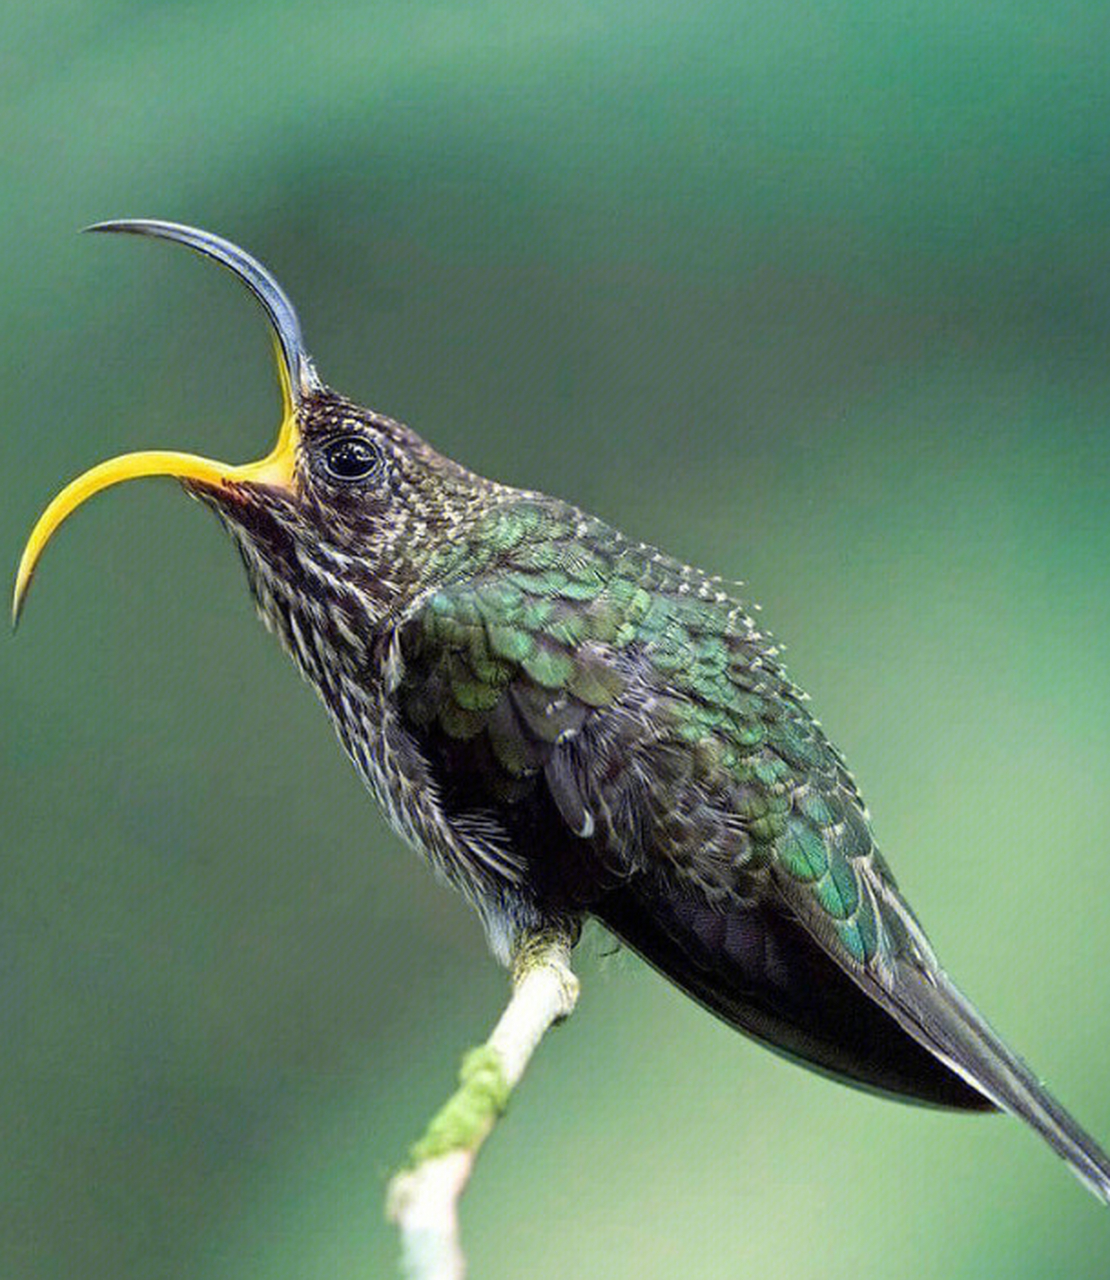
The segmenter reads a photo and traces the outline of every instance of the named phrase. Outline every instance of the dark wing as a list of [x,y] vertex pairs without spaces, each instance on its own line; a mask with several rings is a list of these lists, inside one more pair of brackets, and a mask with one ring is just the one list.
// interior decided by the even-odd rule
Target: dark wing
[[[852,1083],[936,1105],[989,1110],[992,1102],[943,1061],[869,989],[870,974],[889,971],[920,931],[911,916],[887,909],[897,898],[892,878],[874,846],[865,810],[845,766],[775,661],[771,646],[739,612],[730,618],[679,599],[656,609],[670,619],[642,640],[641,660],[623,698],[649,702],[656,717],[651,732],[623,744],[619,754],[629,763],[620,781],[593,800],[603,828],[617,844],[634,810],[637,845],[623,852],[639,871],[608,893],[595,912],[615,933],[701,1003],[733,1025],[797,1060]],[[685,653],[685,662],[672,661],[668,650]]]

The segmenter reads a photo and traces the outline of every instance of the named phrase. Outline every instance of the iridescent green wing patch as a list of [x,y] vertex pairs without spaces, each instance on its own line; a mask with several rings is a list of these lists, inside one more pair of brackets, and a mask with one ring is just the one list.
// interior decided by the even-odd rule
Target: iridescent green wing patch
[[565,509],[522,501],[495,510],[475,532],[472,554],[460,563],[481,568],[473,577],[454,572],[400,628],[404,669],[400,694],[403,711],[413,728],[455,742],[475,742],[478,755],[487,749],[494,768],[485,776],[496,800],[519,798],[524,785],[542,769],[557,746],[579,731],[589,715],[610,706],[624,688],[617,655],[633,639],[635,622],[649,607],[646,593],[615,571],[611,560],[595,549]]
[[874,843],[861,801],[840,757],[807,710],[804,695],[790,681],[777,659],[777,649],[737,601],[695,572],[655,556],[642,565],[640,582],[650,585],[649,606],[636,620],[634,636],[667,690],[674,735],[728,773],[728,803],[752,841],[751,866],[769,866],[778,892],[838,961],[849,966],[877,963],[896,941],[898,919],[885,922],[888,901],[898,901]]

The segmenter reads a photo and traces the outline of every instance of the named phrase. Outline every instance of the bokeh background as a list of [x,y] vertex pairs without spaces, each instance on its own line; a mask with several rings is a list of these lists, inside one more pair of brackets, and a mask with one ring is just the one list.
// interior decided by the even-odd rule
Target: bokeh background
[[[237,239],[272,266],[297,300],[312,349],[333,386],[406,420],[478,470],[569,497],[637,535],[749,586],[869,797],[881,842],[946,961],[997,1024],[1095,1132],[1110,1141],[1109,807],[1110,795],[1110,12],[1103,1],[916,4],[846,0],[766,6],[732,0],[436,3],[7,1],[0,61],[1,549],[12,567],[32,520],[63,479],[119,450],[163,445],[242,461],[269,447],[278,407],[263,319],[227,276],[168,246],[78,238],[77,227],[105,216],[161,216],[202,224]],[[393,1274],[394,1242],[379,1208],[388,1173],[451,1085],[459,1052],[486,1034],[506,991],[474,920],[392,836],[341,756],[318,705],[255,621],[235,558],[212,520],[164,481],[118,489],[80,513],[47,554],[22,627],[0,661],[0,1273],[12,1280],[352,1280]],[[467,1194],[464,1226],[475,1278],[662,1277],[1104,1278],[1110,1269],[1110,1218],[1016,1122],[935,1114],[863,1096],[787,1065],[717,1024],[596,932],[580,949],[580,1012],[545,1045]]]

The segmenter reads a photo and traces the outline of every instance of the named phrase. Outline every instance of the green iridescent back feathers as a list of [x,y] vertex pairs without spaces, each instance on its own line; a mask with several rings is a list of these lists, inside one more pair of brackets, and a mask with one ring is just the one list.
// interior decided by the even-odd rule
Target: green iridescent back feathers
[[[846,956],[864,963],[876,954],[881,936],[876,903],[861,882],[861,860],[868,860],[888,883],[889,874],[877,858],[861,803],[844,765],[803,705],[804,698],[775,662],[775,650],[740,604],[720,583],[641,544],[631,543],[603,523],[552,500],[527,500],[495,507],[466,542],[448,546],[431,567],[442,583],[424,602],[408,657],[437,667],[442,680],[410,684],[404,706],[417,725],[436,721],[445,735],[464,741],[486,734],[501,770],[500,795],[510,799],[537,764],[530,737],[554,744],[580,724],[583,710],[609,707],[626,686],[618,656],[633,647],[646,655],[660,687],[652,711],[666,718],[653,732],[686,745],[697,781],[708,794],[729,792],[737,824],[735,872],[747,874],[773,866],[783,872],[807,910],[823,916]],[[516,707],[533,708],[523,735],[497,710],[511,696]],[[677,832],[671,847],[675,854],[694,832]]]

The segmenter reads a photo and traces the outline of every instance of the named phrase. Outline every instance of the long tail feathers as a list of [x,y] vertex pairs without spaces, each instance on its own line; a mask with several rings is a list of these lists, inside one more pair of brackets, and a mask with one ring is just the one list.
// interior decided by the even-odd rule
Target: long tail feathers
[[925,972],[901,963],[891,987],[881,986],[875,993],[904,1029],[933,1051],[945,1064],[1001,1108],[1021,1118],[1038,1132],[1094,1194],[1110,1205],[1110,1157],[1052,1097],[1028,1067],[1003,1042],[943,972]]

